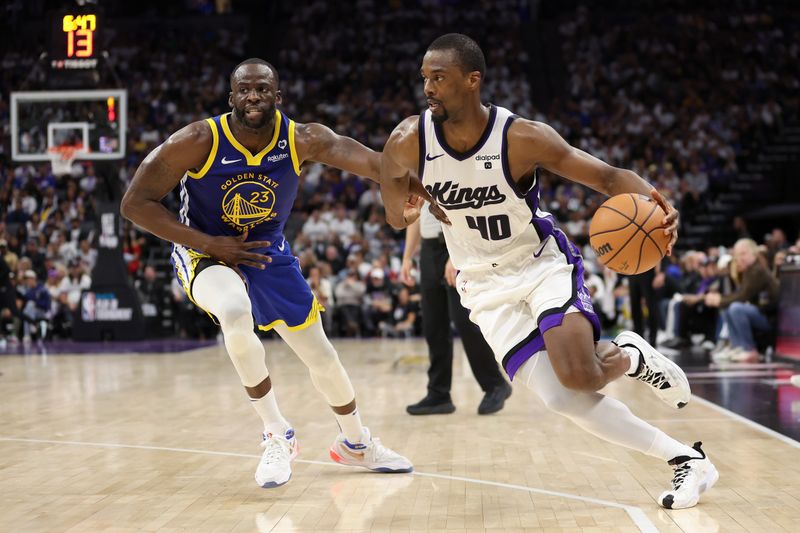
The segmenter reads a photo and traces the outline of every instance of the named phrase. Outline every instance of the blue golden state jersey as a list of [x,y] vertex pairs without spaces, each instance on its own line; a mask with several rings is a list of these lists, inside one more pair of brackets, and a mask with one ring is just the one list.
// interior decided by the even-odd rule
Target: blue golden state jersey
[[196,171],[188,171],[180,183],[180,222],[213,236],[236,236],[248,229],[248,240],[266,240],[276,244],[283,242],[283,230],[296,197],[300,170],[294,140],[295,122],[276,110],[274,135],[268,145],[257,154],[253,154],[233,137],[230,126],[230,113],[207,119],[212,135],[212,147],[204,166]]
[[[230,113],[207,119],[212,135],[212,147],[203,168],[187,172],[180,183],[180,222],[212,236],[237,236],[248,230],[248,241],[265,240],[272,244],[266,249],[252,249],[248,251],[270,255],[272,259],[263,270],[243,265],[238,265],[246,283],[256,324],[263,331],[282,323],[291,330],[304,328],[316,322],[322,308],[303,277],[299,265],[283,235],[283,230],[296,197],[300,170],[294,141],[295,123],[276,109],[274,133],[268,145],[257,154],[253,154],[236,140],[230,129]],[[201,261],[214,259],[198,251],[175,243],[171,259],[177,276],[189,298],[193,301],[192,286]]]

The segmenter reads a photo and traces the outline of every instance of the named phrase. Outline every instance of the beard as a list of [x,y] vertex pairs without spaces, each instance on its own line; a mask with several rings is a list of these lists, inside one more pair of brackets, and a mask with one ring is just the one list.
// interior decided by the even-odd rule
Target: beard
[[441,110],[440,114],[431,113],[431,119],[433,123],[439,124],[443,123],[449,119],[449,115],[446,109],[440,104],[439,105]]
[[260,119],[254,120],[248,119],[245,111],[245,107],[234,107],[233,112],[240,123],[251,129],[260,129],[264,127],[272,120],[275,115],[276,108],[276,104],[273,102],[270,106],[265,109]]

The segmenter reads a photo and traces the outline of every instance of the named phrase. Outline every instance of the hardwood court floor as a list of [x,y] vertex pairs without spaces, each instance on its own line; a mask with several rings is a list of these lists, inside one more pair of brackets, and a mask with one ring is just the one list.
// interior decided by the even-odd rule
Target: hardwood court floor
[[628,381],[613,384],[608,392],[626,401],[635,412],[687,443],[702,438],[722,477],[695,509],[666,512],[654,500],[670,481],[671,470],[659,461],[598,440],[546,410],[532,392],[517,386],[504,411],[482,418],[475,411],[482,394],[472,378],[464,374],[463,357],[457,356],[453,393],[458,410],[450,416],[410,417],[403,408],[424,395],[426,354],[423,341],[340,341],[335,343],[354,381],[364,422],[388,445],[415,461],[414,475],[381,475],[334,465],[326,452],[337,431],[333,415],[311,384],[304,367],[279,340],[267,342],[268,362],[282,411],[293,423],[302,447],[290,483],[269,491],[256,486],[252,476],[259,457],[259,423],[221,346],[176,354],[19,356],[0,357],[0,532],[71,531],[429,531],[797,531],[800,516],[800,449],[789,440],[781,441],[697,400],[678,413],[667,408],[643,385]]

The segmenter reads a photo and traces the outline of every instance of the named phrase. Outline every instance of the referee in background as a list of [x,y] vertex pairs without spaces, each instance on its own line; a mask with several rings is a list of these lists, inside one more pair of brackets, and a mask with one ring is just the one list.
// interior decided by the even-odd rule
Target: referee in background
[[459,333],[472,371],[485,395],[478,408],[478,414],[490,414],[501,410],[513,390],[502,375],[493,353],[483,337],[478,326],[469,320],[469,311],[462,306],[455,285],[456,271],[449,258],[440,223],[429,211],[429,207],[426,203],[418,220],[407,228],[401,272],[401,279],[408,287],[416,284],[411,275],[412,261],[421,242],[420,271],[421,310],[424,335],[429,349],[430,365],[428,376],[427,395],[418,403],[407,406],[406,411],[412,415],[443,414],[453,413],[455,408],[450,395],[452,377],[453,345],[452,321]]

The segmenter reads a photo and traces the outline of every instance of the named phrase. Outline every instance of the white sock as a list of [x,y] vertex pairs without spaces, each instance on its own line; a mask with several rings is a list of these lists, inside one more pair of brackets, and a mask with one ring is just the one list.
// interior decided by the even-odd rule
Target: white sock
[[645,453],[648,455],[667,461],[682,455],[693,457],[698,457],[698,452],[689,446],[678,441],[670,437],[662,431],[658,430],[651,445]]
[[630,357],[630,367],[625,373],[630,376],[636,373],[639,367],[639,365],[641,354],[638,349],[628,346],[619,348]]
[[334,413],[338,424],[341,431],[349,443],[353,444],[358,443],[363,443],[365,436],[363,430],[363,425],[357,407],[354,411],[348,414],[340,414]]
[[266,395],[259,399],[250,398],[250,402],[262,420],[266,433],[270,433],[283,435],[291,426],[281,413],[277,404],[274,389],[271,389]]

